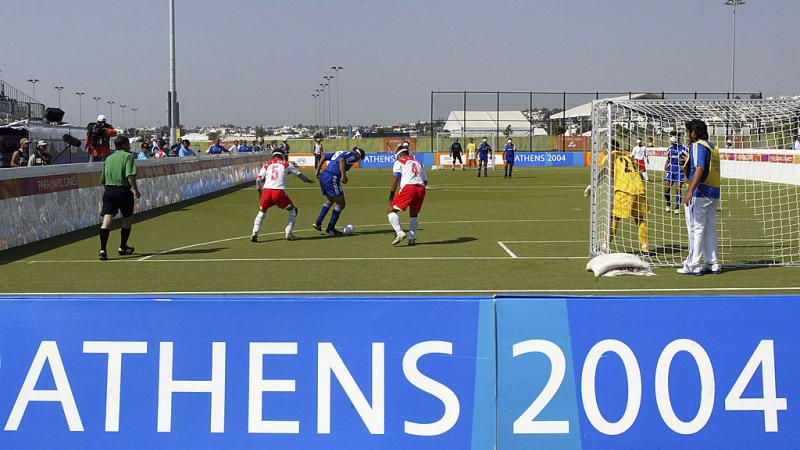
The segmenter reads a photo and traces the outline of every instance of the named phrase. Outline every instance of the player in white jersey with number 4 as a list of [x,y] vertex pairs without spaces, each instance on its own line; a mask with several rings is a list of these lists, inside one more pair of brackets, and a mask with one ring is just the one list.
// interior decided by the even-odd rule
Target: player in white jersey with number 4
[[312,183],[313,181],[301,173],[296,167],[285,160],[285,154],[279,150],[272,153],[273,159],[263,165],[257,177],[256,183],[260,199],[260,209],[255,219],[250,242],[257,242],[260,228],[263,220],[268,209],[274,205],[289,212],[288,224],[285,230],[285,239],[294,240],[293,230],[295,225],[298,209],[293,204],[291,200],[285,193],[287,175],[291,174],[296,176],[306,183]]
[[[396,158],[393,168],[393,180],[389,197],[388,220],[397,234],[391,245],[397,245],[407,238],[409,247],[415,245],[418,225],[418,216],[425,198],[427,182],[427,175],[423,165],[412,157],[408,148],[401,145],[397,147]],[[402,228],[398,212],[407,210],[410,206],[409,232],[405,233]],[[399,185],[400,191],[396,194]]]

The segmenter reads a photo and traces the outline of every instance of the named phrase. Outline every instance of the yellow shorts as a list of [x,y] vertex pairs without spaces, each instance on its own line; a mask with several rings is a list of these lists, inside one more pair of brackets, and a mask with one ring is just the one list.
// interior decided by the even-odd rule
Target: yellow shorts
[[623,219],[631,217],[639,218],[643,218],[649,213],[649,209],[647,205],[646,197],[644,194],[634,195],[619,191],[614,192],[613,217]]

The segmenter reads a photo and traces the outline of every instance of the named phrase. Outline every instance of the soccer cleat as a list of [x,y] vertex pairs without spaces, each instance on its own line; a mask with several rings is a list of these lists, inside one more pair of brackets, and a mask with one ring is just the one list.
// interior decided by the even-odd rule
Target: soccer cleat
[[477,177],[481,177],[480,173],[478,173]]
[[718,263],[710,266],[704,266],[702,270],[702,273],[707,273],[716,275],[721,274],[721,267]]
[[673,212],[674,215],[678,215],[680,214],[680,210],[679,208],[675,208]]
[[125,246],[127,247],[122,247],[118,248],[118,253],[120,256],[133,255],[135,251],[134,247]]
[[289,233],[285,235],[285,239],[288,241],[293,241],[297,239],[297,238],[293,233]]
[[680,267],[682,268],[677,269],[677,273],[682,275],[697,276],[698,276],[702,273],[689,270],[688,270],[684,267]]
[[406,239],[407,235],[405,232],[402,232],[396,236],[392,243],[392,245],[396,245],[400,243],[404,240]]
[[252,235],[250,241],[254,243],[257,243],[258,241],[258,236],[259,235],[256,234]]
[[651,255],[652,254],[648,251],[640,251],[639,254],[640,257],[648,257],[648,259]]
[[415,246],[416,240],[415,238],[408,238],[408,246]]
[[335,229],[329,229],[331,230],[326,230],[326,234],[329,236],[339,236],[343,235],[343,232],[340,231]]
[[313,223],[312,226],[316,231],[320,232],[322,231],[321,224],[319,224]]
[[102,250],[101,250],[98,255],[99,260],[102,261],[107,261],[108,259],[106,251]]
[[669,212],[668,213],[672,211],[672,208],[670,206],[666,206],[665,208],[665,212]]

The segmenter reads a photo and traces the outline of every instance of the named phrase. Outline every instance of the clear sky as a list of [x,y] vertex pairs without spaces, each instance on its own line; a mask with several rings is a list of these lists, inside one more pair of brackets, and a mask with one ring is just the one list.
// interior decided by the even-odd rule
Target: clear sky
[[[332,65],[342,65],[340,92],[341,123],[366,123],[425,120],[430,114],[430,90],[727,91],[730,85],[731,9],[721,0],[447,0],[177,0],[178,91],[182,122],[189,125],[228,123],[274,125],[314,121],[312,92]],[[87,92],[83,102],[84,119],[95,114],[94,95],[139,108],[137,123],[165,124],[168,83],[168,0],[28,0],[5,6],[0,36],[0,78],[30,92],[29,78],[40,78],[36,96],[49,105],[57,104],[56,85],[63,85],[62,104],[69,120],[77,121],[78,100],[75,91]],[[800,94],[800,54],[798,47],[800,0],[750,0],[737,11],[737,91],[762,91],[767,95]],[[115,125],[121,120],[120,108],[114,108]]]

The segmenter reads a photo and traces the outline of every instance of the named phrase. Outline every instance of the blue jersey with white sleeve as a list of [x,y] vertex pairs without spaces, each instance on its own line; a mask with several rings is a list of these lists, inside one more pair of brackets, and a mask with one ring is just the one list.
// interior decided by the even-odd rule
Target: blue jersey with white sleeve
[[359,155],[353,151],[349,150],[347,151],[340,151],[333,153],[326,153],[323,160],[329,162],[324,171],[341,177],[339,162],[342,158],[345,162],[345,171],[350,170],[353,165],[359,160]]

